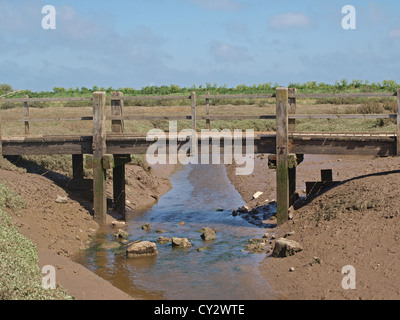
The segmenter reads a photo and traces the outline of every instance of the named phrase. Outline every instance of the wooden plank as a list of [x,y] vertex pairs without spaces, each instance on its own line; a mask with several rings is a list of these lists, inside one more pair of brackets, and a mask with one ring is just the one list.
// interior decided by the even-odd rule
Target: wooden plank
[[294,97],[289,97],[292,96],[290,95],[295,96],[297,92],[297,89],[295,88],[289,88],[288,91],[289,96],[288,101],[289,104],[288,109],[289,118],[288,127],[289,132],[294,132],[296,129],[296,118],[291,118],[292,115],[296,115],[297,99]]
[[294,120],[297,119],[383,119],[396,118],[398,114],[298,114],[294,115],[290,115],[289,118]]
[[191,94],[191,112],[192,124],[192,128],[195,132],[196,130],[196,94],[197,93],[193,92]]
[[[289,185],[289,207],[293,206],[295,202],[298,198],[298,194],[296,192],[296,172],[297,170],[296,165],[292,166],[289,165],[288,171]],[[297,92],[297,88],[289,88],[288,91],[289,98],[288,99],[288,112],[289,116],[292,115],[296,115],[297,99],[298,98],[292,97],[289,96],[295,96]],[[288,123],[288,132],[292,132],[296,130],[296,119],[293,119],[289,118]]]
[[58,98],[24,98],[4,99],[0,101],[1,102],[55,102],[74,101],[90,101],[93,99],[90,97],[67,97],[63,98],[62,97]]
[[[211,95],[207,97],[210,99],[261,99],[276,98],[276,95],[274,94],[240,94],[236,95]],[[204,99],[206,98],[205,95],[198,95],[198,99]]]
[[[244,120],[248,119],[261,120],[275,120],[277,115],[217,115],[212,116],[210,115],[196,115],[197,120],[208,120],[212,121],[217,120]],[[139,115],[138,115],[124,115],[122,118],[124,120],[151,120],[155,121],[170,120],[192,120],[192,116],[181,115],[181,116],[168,115],[164,116]],[[122,117],[112,116],[107,118],[112,120],[115,119],[121,119]]]
[[289,149],[291,153],[302,154],[336,155],[361,155],[384,156],[391,156],[396,155],[396,138],[380,137],[320,137],[316,136],[312,137],[303,137],[291,136],[289,144]]
[[103,167],[103,157],[106,153],[106,128],[105,99],[106,97],[105,92],[93,92],[93,118],[94,116],[93,125],[93,192],[94,200],[93,198],[94,215],[95,221],[101,225],[105,225],[107,212],[106,189],[106,171]]
[[288,165],[288,156],[289,152],[288,143],[288,88],[277,88],[276,99],[276,111],[277,121],[276,128],[277,126],[276,143],[277,167],[276,175],[277,183],[277,221],[278,225],[285,223],[288,219],[289,203],[289,188]]
[[[210,115],[210,98],[207,97],[211,95],[210,94],[208,91],[206,94],[207,99],[206,97],[206,116],[209,117]],[[207,119],[206,120],[206,129],[210,130],[211,126],[210,122],[211,122],[209,118]]]
[[58,117],[50,118],[38,118],[26,117],[22,118],[12,117],[4,117],[3,120],[5,122],[49,122],[74,121],[93,121],[93,117],[91,116],[87,116],[89,117],[83,117],[63,118]]
[[[29,117],[29,105],[28,101],[25,101],[24,104],[24,117],[27,118]],[[25,135],[29,135],[29,121],[25,121]],[[27,95],[25,95],[25,98],[27,99],[30,97]]]
[[[166,96],[122,96],[118,98],[120,100],[127,101],[131,101],[150,100],[186,100],[190,99],[190,96],[174,96],[168,95],[170,96],[164,95]],[[113,100],[117,98],[107,98],[108,99],[113,99]]]
[[397,141],[396,146],[397,150],[396,152],[397,156],[400,156],[400,87],[397,91],[397,127]]
[[384,97],[393,97],[397,95],[396,93],[390,92],[384,92],[364,93],[360,92],[358,93],[319,93],[301,94],[297,93],[294,97],[301,99],[325,98],[358,98],[377,97],[375,98]]
[[123,109],[124,101],[116,98],[124,97],[122,92],[112,92],[111,109],[112,114],[113,118],[112,123],[112,132],[115,133],[123,133],[124,124],[123,121]]

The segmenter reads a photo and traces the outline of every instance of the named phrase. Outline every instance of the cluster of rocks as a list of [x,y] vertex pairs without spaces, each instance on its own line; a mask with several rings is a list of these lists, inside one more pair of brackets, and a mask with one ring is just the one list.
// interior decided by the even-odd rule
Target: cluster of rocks
[[[272,236],[267,233],[261,238],[250,239],[246,249],[249,253],[271,253],[271,256],[277,258],[284,258],[295,254],[303,250],[303,247],[297,242],[288,238],[294,235],[294,232],[289,232],[284,237],[277,239],[273,234]],[[153,256],[158,254],[157,245],[155,242],[138,240],[127,245],[126,254],[129,257]],[[118,228],[114,235],[117,241],[114,243],[104,244],[104,249],[113,249],[118,248],[122,245],[118,241],[127,244],[128,242],[129,233],[124,230],[126,226],[125,222],[115,221],[112,224],[114,228]],[[182,248],[190,248],[192,245],[188,238],[170,237],[160,236],[157,241],[160,244],[164,244],[171,243],[171,247]],[[200,230],[201,234],[201,239],[204,241],[214,241],[216,238],[216,229],[205,227]],[[143,230],[147,231],[151,230],[151,225],[148,223],[142,226]],[[201,247],[196,250],[200,252],[209,249],[208,247]],[[168,232],[165,230],[156,230],[157,233],[163,233]],[[266,250],[266,248],[269,244],[271,249]],[[315,263],[319,263],[319,261],[316,257]]]
[[[124,230],[126,223],[122,221],[113,221],[112,226],[118,230],[114,232],[114,236],[117,241],[103,244],[101,247],[104,249],[116,249],[120,248],[122,243],[127,244],[126,249],[126,255],[133,258],[137,257],[154,256],[158,254],[157,245],[155,242],[138,240],[128,244],[129,233]],[[188,238],[183,238],[175,237],[169,238],[164,236],[160,236],[157,241],[160,244],[164,244],[171,243],[171,247],[184,248],[190,248],[192,245]],[[216,229],[204,227],[201,231],[201,238],[205,241],[212,241],[216,239]],[[145,231],[150,232],[152,227],[151,227],[150,223],[146,223],[140,228]],[[196,250],[200,252],[208,249],[208,247],[203,247]],[[156,233],[166,233],[166,230],[156,230]],[[179,224],[184,226],[184,221]]]

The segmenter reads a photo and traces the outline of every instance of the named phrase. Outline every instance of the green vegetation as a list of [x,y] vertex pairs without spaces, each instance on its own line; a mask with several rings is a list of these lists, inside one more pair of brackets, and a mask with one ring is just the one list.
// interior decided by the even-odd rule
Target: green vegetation
[[38,264],[39,260],[36,247],[34,243],[19,233],[5,209],[18,210],[26,206],[25,201],[0,182],[0,300],[58,300],[73,299],[60,287],[54,290],[46,290],[42,288],[42,276]]
[[[95,91],[104,91],[109,95],[114,91],[120,91],[129,96],[139,96],[144,95],[151,96],[174,95],[189,95],[193,91],[200,95],[204,94],[208,91],[212,94],[262,94],[275,93],[276,88],[280,86],[278,83],[269,83],[249,85],[243,84],[228,88],[226,85],[219,86],[216,84],[207,83],[203,85],[187,87],[182,87],[172,84],[169,86],[147,86],[140,89],[131,88],[127,87],[123,88],[107,88],[95,86],[91,88],[70,88],[54,87],[52,91],[47,91],[35,92],[28,90],[24,90],[13,95],[10,97],[18,98],[28,95],[32,98],[57,97],[85,97],[89,96]],[[385,80],[381,82],[370,83],[369,81],[357,80],[349,81],[344,79],[333,84],[319,83],[315,81],[311,81],[304,83],[290,83],[289,87],[298,89],[303,93],[311,93],[319,92],[323,93],[348,91],[349,92],[369,92],[396,91],[400,86],[395,80]],[[6,84],[0,84],[0,95],[12,91],[12,87]]]

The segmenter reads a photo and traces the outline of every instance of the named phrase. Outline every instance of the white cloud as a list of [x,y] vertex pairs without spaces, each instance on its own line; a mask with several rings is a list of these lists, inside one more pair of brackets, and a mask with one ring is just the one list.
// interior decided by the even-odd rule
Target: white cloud
[[280,14],[276,15],[269,19],[269,24],[270,28],[277,30],[277,29],[300,28],[305,28],[311,26],[311,20],[305,14],[301,12],[298,13],[290,12]]
[[219,41],[210,41],[210,51],[215,61],[219,63],[240,63],[249,61],[253,60],[248,51],[246,47],[240,46],[235,46]]

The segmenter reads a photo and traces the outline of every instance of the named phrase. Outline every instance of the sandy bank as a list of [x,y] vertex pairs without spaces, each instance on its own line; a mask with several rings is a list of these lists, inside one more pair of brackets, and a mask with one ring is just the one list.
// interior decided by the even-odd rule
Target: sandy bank
[[[305,188],[305,181],[319,181],[321,169],[333,169],[334,180],[346,182],[322,194],[294,212],[294,220],[273,230],[278,236],[283,236],[289,232],[295,232],[290,238],[302,244],[304,250],[294,256],[282,259],[267,256],[260,266],[260,272],[282,299],[400,299],[400,263],[399,259],[400,245],[398,232],[400,225],[399,199],[397,195],[397,186],[400,182],[400,173],[397,158],[376,158],[316,157],[306,156],[305,162],[298,167],[297,190],[302,195]],[[266,157],[260,156],[256,161],[256,168],[252,176],[240,177],[234,175],[234,166],[228,166],[228,175],[234,185],[251,207],[256,207],[275,197],[275,171],[268,169]],[[342,281],[345,276],[342,272],[342,267],[352,265],[356,271],[356,290],[343,290]],[[263,196],[256,200],[251,201],[253,193],[263,191]],[[315,263],[315,257],[322,263]]]
[[[91,202],[80,196],[69,192],[60,187],[47,177],[35,174],[16,172],[12,171],[0,170],[0,177],[1,181],[25,199],[28,204],[28,207],[17,212],[9,212],[20,232],[30,239],[37,245],[40,262],[40,266],[51,265],[56,268],[56,281],[78,300],[125,300],[134,298],[114,287],[109,283],[74,261],[74,255],[88,247],[92,236],[99,230],[99,226],[94,222],[90,213],[92,209]],[[127,201],[129,209],[139,209],[154,204],[160,196],[167,192],[171,187],[168,177],[173,170],[174,166],[159,166],[148,172],[137,166],[127,166],[126,170],[127,186]],[[55,201],[58,195],[68,197],[69,201],[65,204],[60,204]],[[108,182],[109,195],[111,195],[112,183]],[[107,222],[111,222],[114,218],[108,215]]]

